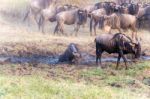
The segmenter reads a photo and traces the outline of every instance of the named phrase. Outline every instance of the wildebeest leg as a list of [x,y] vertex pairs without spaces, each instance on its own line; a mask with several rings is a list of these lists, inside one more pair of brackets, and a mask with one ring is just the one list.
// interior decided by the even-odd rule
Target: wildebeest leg
[[29,9],[27,13],[26,13],[24,18],[23,21],[26,21],[28,17],[28,21],[27,22],[29,27],[30,25],[31,13],[31,8],[30,11]]
[[[41,25],[42,33],[45,33],[44,29],[45,27],[45,20],[43,16],[40,18],[40,23],[38,24]],[[39,27],[40,30],[40,26]]]
[[96,64],[99,65],[98,60],[99,60],[101,66],[101,57],[102,53],[101,49],[100,49],[98,44],[96,44]]
[[30,11],[29,9],[27,12],[28,13],[26,13],[24,18],[23,21],[25,21],[29,15]]
[[101,20],[99,20],[98,24],[99,22],[99,28],[100,30],[102,26],[101,25]]
[[102,24],[103,19],[104,18],[100,17],[99,22],[99,29],[102,29],[102,26],[103,22]]
[[77,26],[76,24],[75,33],[76,31],[75,36],[77,36],[80,26],[79,23]]
[[45,33],[44,29],[45,27],[45,20],[43,20],[42,27],[42,33]]
[[123,59],[126,67],[126,71],[128,69],[127,65],[127,61],[125,57],[126,56],[124,56],[122,51],[119,52],[121,53],[119,53]]
[[110,28],[108,33],[111,34],[111,28]]
[[56,32],[58,35],[58,29],[59,25],[58,22],[54,30],[54,36]]
[[66,35],[66,36],[68,35],[64,34],[64,26],[63,22],[58,23],[60,24],[59,28],[61,33],[63,34],[61,35]]
[[[97,51],[100,53],[97,53],[96,58],[96,63],[98,66],[100,62],[100,66],[101,64],[101,58],[102,52],[101,51]],[[99,59],[99,62],[98,61]]]
[[121,55],[119,54],[118,56],[116,69],[117,70],[119,66],[120,62]]
[[93,21],[93,17],[91,15],[90,22],[90,34],[92,37],[92,33]]
[[38,16],[38,12],[33,12],[33,15],[34,21],[37,25],[38,27],[39,22],[37,18]]
[[98,23],[98,21],[95,21],[94,28],[94,32],[96,36],[96,27]]
[[44,17],[41,15],[38,23],[39,31],[40,29],[43,24]]

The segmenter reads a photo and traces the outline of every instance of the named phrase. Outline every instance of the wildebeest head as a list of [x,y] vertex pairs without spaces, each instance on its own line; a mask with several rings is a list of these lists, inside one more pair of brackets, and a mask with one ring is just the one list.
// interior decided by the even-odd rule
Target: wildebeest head
[[125,53],[129,53],[134,54],[134,58],[139,58],[141,54],[141,45],[139,41],[137,43],[133,43],[130,37],[127,36],[123,34],[119,34],[119,37],[118,35],[119,38],[118,37],[119,42],[120,45]]
[[73,61],[78,63],[78,62],[81,57],[81,55],[78,49],[76,44],[72,43],[69,45],[70,52],[72,52],[73,57]]
[[88,14],[87,16],[87,11],[85,10],[79,9],[77,13],[78,17],[78,21],[79,19],[78,24],[80,24],[80,25],[86,22],[87,20]]
[[135,58],[139,58],[141,54],[141,45],[139,41],[136,45],[135,43],[134,49],[135,53]]
[[138,13],[139,9],[139,5],[137,4],[130,4],[128,8],[129,12],[129,14],[134,15],[136,15]]
[[117,4],[114,10],[114,12],[125,13],[123,14],[128,13],[128,8],[124,6],[118,5]]
[[108,15],[114,12],[114,11],[116,4],[115,2],[100,2],[95,4],[96,9],[104,8],[106,11],[107,15]]
[[107,15],[109,15],[113,13],[115,11],[116,3],[112,2],[105,2],[104,8],[105,8]]
[[[127,3],[123,3],[121,6],[121,10],[124,11],[124,10],[130,14],[132,15],[136,15],[138,13],[139,9],[139,4]],[[129,11],[126,11],[127,10]]]

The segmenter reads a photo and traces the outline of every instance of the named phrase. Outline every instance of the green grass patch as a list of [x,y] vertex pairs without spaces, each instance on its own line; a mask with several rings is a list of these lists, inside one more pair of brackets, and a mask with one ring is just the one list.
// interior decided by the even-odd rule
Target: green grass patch
[[[119,89],[106,86],[104,87],[100,87],[90,84],[91,85],[86,85],[83,83],[71,83],[67,81],[63,81],[63,79],[61,82],[44,79],[44,78],[36,76],[24,77],[4,76],[0,76],[0,86],[1,84],[0,93],[0,98],[5,99],[28,99],[101,99],[99,98],[104,99],[142,99],[142,97],[144,97],[143,99],[146,99],[145,96],[141,95],[137,93],[131,92],[130,90],[126,89]],[[140,98],[137,96],[141,96]]]

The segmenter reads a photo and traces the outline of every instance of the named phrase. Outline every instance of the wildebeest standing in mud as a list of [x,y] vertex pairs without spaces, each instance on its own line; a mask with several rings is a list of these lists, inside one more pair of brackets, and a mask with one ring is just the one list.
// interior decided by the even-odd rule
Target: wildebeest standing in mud
[[104,16],[104,19],[103,26],[106,30],[107,29],[108,32],[111,33],[111,29],[118,29],[121,34],[122,32],[122,30],[121,29],[125,30],[129,29],[132,30],[132,38],[134,41],[137,40],[137,31],[136,24],[137,20],[136,16],[135,16],[128,14],[113,13],[112,15],[108,16]]
[[76,44],[72,43],[71,44],[70,43],[68,47],[62,55],[60,55],[59,60],[59,62],[68,62],[72,64],[73,63],[78,63],[81,57],[81,55],[78,48]]
[[124,55],[125,54],[134,54],[135,58],[139,58],[141,54],[141,46],[139,42],[137,43],[133,43],[131,39],[127,36],[126,35],[121,33],[116,33],[118,34],[102,34],[96,37],[95,41],[96,43],[96,62],[98,65],[99,61],[101,65],[101,56],[104,51],[110,53],[108,54],[114,53],[118,53],[118,57],[116,69],[118,69],[119,64],[120,62],[120,58],[122,57],[125,63],[126,68],[127,70],[127,61]]
[[87,11],[85,10],[79,9],[75,9],[73,10],[65,11],[60,13],[56,15],[56,18],[57,24],[54,31],[54,35],[57,31],[58,34],[59,30],[63,35],[64,33],[64,25],[66,24],[67,25],[71,25],[75,24],[76,25],[75,28],[75,33],[76,31],[75,35],[77,36],[77,33],[80,27],[80,25],[84,25],[86,23],[87,19]]
[[40,20],[37,19],[39,14],[40,14],[42,10],[48,7],[50,6],[48,5],[51,5],[53,3],[57,3],[57,0],[32,0],[29,2],[29,6],[27,10],[27,13],[25,14],[24,21],[28,18],[28,16],[32,14],[34,18],[34,19],[38,25],[38,21]]

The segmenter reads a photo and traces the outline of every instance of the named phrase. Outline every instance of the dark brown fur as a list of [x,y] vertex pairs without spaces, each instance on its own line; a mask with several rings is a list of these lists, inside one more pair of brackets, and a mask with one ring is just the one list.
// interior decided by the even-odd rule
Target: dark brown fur
[[72,43],[71,44],[70,43],[68,47],[62,55],[60,55],[59,60],[59,62],[65,62],[74,63],[78,63],[79,58],[81,58],[81,55],[78,48],[76,44]]
[[[118,53],[118,57],[116,69],[118,69],[119,64],[120,62],[120,58],[122,57],[125,63],[126,68],[127,70],[127,64],[126,64],[127,62],[126,57],[125,59],[124,54],[128,54],[130,53],[135,55],[135,58],[139,58],[141,53],[141,48],[140,43],[137,44],[133,43],[131,39],[127,36],[121,33],[116,33],[118,34],[102,34],[96,37],[95,41],[96,43],[96,63],[98,64],[100,62],[101,65],[101,56],[104,51],[110,53],[108,54],[114,53]],[[99,59],[99,62],[98,61]]]

